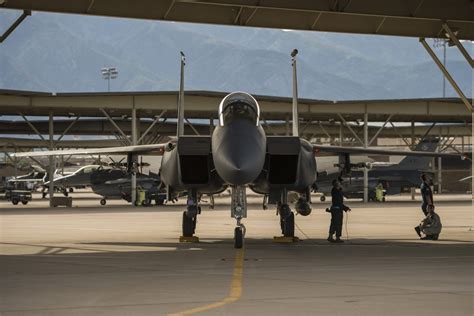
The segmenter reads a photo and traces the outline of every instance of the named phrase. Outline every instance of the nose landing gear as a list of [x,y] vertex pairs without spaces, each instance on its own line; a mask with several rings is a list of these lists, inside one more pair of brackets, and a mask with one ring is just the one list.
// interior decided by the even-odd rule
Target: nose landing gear
[[237,223],[237,227],[235,227],[234,232],[234,248],[239,249],[243,247],[246,230],[245,226],[241,222],[242,219],[247,217],[247,211],[246,190],[245,186],[236,186],[232,187],[231,202],[231,216],[236,219]]

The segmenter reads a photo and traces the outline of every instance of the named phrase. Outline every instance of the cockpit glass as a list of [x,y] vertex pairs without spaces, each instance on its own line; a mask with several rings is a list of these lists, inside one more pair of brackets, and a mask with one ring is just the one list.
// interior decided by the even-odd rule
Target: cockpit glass
[[228,124],[236,119],[245,119],[255,124],[257,121],[257,114],[254,109],[254,108],[242,102],[230,104],[224,108],[222,115],[224,125]]
[[234,120],[238,119],[242,119],[247,120],[251,122],[256,125],[260,124],[259,123],[259,106],[256,100],[250,95],[246,93],[242,92],[235,92],[225,97],[221,103],[219,109],[219,117],[221,126],[228,124]]

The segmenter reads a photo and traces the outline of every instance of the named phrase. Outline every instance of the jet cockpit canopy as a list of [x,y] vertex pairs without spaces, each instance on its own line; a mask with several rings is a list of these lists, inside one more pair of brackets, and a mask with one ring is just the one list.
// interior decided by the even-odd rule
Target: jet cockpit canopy
[[226,96],[221,102],[219,106],[219,121],[220,127],[230,123],[235,119],[246,119],[250,121],[258,127],[259,122],[260,110],[258,103],[253,96],[247,93],[243,92],[235,92]]

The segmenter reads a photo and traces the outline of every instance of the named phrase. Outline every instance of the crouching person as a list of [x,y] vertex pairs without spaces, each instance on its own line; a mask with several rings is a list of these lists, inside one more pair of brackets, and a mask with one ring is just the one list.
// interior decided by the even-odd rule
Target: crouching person
[[422,240],[438,240],[442,227],[441,221],[439,215],[435,213],[433,204],[427,207],[428,212],[426,216],[421,222],[419,226],[415,227],[415,230]]
[[[342,187],[339,181],[335,180],[333,182],[333,187],[331,192],[332,198],[332,203],[331,207],[327,211],[331,212],[331,222],[329,231],[329,235],[327,240],[330,242],[343,243],[344,241],[340,238],[342,234],[343,216],[343,211],[350,211],[350,208],[343,204],[343,200],[344,196],[343,195]],[[334,239],[334,234],[336,235],[336,239]]]

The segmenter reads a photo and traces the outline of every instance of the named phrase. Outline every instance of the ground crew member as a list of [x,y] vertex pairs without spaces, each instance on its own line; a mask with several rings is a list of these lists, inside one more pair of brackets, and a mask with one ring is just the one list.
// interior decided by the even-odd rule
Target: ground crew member
[[375,198],[377,202],[382,202],[383,200],[383,195],[384,191],[383,184],[380,182],[379,182],[376,187],[375,190]]
[[421,206],[423,212],[425,216],[428,214],[428,206],[434,206],[433,199],[433,194],[430,186],[429,179],[426,174],[422,174],[421,177],[422,182],[420,186],[421,195],[422,195],[423,202]]
[[[345,205],[344,206],[343,200],[344,196],[343,195],[342,187],[339,181],[335,180],[333,182],[333,187],[331,192],[332,200],[332,204],[329,210],[331,214],[331,222],[329,230],[329,236],[327,240],[330,242],[343,243],[344,241],[340,238],[342,234],[343,216],[343,211],[350,211],[351,209]],[[333,238],[334,234],[336,234],[336,239]]]
[[[438,214],[434,212],[434,205],[429,205],[428,208],[428,213],[426,217],[422,220],[419,226],[415,227],[415,230],[422,240],[438,240],[438,238],[442,228],[441,220]],[[422,232],[426,236],[422,237]]]

